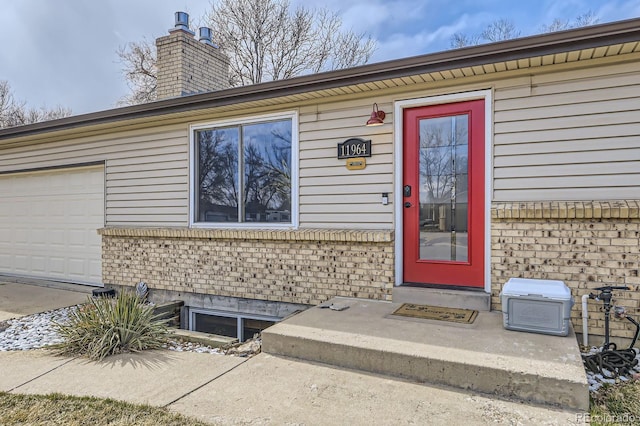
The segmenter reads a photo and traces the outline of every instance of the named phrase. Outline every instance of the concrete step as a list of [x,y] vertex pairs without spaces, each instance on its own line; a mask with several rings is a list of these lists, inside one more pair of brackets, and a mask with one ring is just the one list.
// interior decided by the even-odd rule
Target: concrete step
[[490,311],[491,301],[491,295],[481,290],[464,290],[409,286],[394,286],[392,297],[394,303],[411,303],[436,306],[445,307],[453,307],[483,311]]
[[564,337],[510,331],[503,328],[501,314],[493,312],[480,312],[473,325],[464,325],[446,322],[409,318],[391,315],[401,304],[357,299],[335,298],[332,303],[349,306],[347,310],[339,311],[314,307],[262,331],[262,352],[412,380],[423,383],[439,384],[532,403],[588,411],[589,405],[588,385],[574,333]]

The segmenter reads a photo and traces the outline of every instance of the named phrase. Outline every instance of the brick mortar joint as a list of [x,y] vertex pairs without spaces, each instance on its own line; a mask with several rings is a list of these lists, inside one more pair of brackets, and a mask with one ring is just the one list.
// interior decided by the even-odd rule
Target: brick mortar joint
[[550,201],[528,202],[493,202],[491,206],[491,219],[570,219],[640,219],[640,200],[590,200],[588,201]]
[[394,230],[354,230],[320,229],[284,230],[236,229],[167,228],[141,228],[119,227],[106,227],[98,230],[98,234],[105,237],[160,238],[199,239],[249,240],[270,241],[317,241],[340,242],[390,243],[394,242]]

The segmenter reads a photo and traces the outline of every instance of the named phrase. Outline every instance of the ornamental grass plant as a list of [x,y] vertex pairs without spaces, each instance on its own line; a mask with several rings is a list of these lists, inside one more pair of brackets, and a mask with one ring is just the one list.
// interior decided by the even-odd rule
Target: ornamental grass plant
[[55,324],[56,329],[63,341],[51,347],[59,355],[81,355],[93,360],[101,360],[110,355],[126,352],[134,352],[162,347],[166,340],[167,332],[166,321],[158,319],[154,314],[152,306],[145,304],[141,298],[129,291],[121,291],[116,298],[96,297],[89,297],[88,303],[84,304],[71,314],[68,322]]

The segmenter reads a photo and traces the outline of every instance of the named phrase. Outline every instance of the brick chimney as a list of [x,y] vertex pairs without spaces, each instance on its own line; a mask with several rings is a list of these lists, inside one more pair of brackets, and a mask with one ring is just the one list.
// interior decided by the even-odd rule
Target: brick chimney
[[211,30],[207,28],[200,28],[200,40],[196,41],[194,32],[189,29],[188,14],[183,12],[175,12],[175,27],[169,30],[169,35],[161,37],[156,40],[157,56],[157,100],[229,88],[228,79],[229,60],[211,40]]

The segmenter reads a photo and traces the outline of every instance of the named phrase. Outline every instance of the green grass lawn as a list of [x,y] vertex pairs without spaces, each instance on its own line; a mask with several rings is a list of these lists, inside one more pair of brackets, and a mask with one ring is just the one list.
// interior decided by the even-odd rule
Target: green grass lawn
[[0,392],[0,424],[5,425],[54,425],[77,426],[81,425],[140,426],[176,426],[207,425],[205,423],[171,412],[166,409],[144,405],[136,405],[109,399],[104,399],[85,397],[75,397],[58,394],[42,395],[25,395]]

